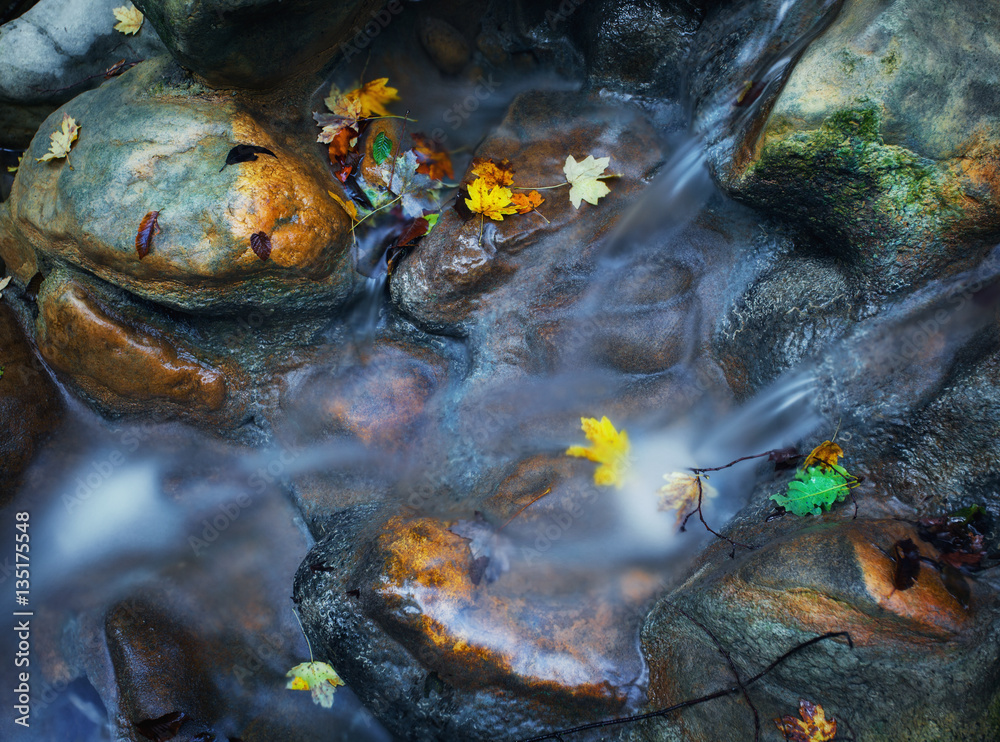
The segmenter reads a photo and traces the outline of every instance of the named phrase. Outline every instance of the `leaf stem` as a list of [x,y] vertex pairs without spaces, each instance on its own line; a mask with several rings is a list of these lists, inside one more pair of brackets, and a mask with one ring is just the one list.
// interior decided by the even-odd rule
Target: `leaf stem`
[[522,190],[544,190],[557,188],[565,186],[570,184],[568,180],[559,184],[548,186],[537,187],[525,186],[516,186],[512,185],[508,187],[511,189]]

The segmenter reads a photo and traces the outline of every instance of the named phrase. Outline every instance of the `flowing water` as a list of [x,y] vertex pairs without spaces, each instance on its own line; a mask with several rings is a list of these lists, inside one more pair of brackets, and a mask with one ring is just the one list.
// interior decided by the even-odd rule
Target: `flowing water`
[[[375,472],[413,513],[408,484],[425,474],[428,448],[454,468],[481,472],[488,462],[543,453],[557,455],[580,439],[556,435],[533,421],[589,406],[598,417],[601,403],[621,390],[621,379],[596,368],[574,367],[540,378],[492,381],[490,399],[517,399],[518,416],[497,416],[472,450],[451,430],[430,431],[441,443],[416,442],[407,450],[387,452],[356,444],[322,443],[251,450],[205,437],[181,425],[139,425],[101,420],[70,397],[66,422],[32,467],[15,505],[0,514],[6,524],[17,509],[32,512],[33,600],[49,614],[39,625],[38,644],[100,646],[103,609],[150,586],[168,586],[174,615],[184,615],[194,633],[221,644],[254,631],[245,627],[246,617],[263,611],[260,629],[274,650],[243,678],[227,678],[231,692],[264,699],[284,682],[283,671],[310,655],[289,601],[260,608],[277,596],[287,597],[294,573],[313,541],[286,490],[299,477],[350,468]],[[589,571],[613,583],[638,564],[664,579],[711,536],[694,522],[684,533],[673,532],[674,514],[658,511],[656,492],[665,473],[721,465],[743,456],[831,435],[829,423],[886,387],[897,389],[897,405],[917,398],[939,380],[926,370],[946,368],[965,342],[993,316],[996,271],[990,261],[979,273],[932,285],[884,319],[791,371],[742,406],[717,403],[718,381],[702,384],[679,412],[665,419],[654,411],[628,428],[633,444],[633,476],[623,488],[601,490],[602,505],[585,511],[568,537],[558,539],[541,555],[542,567],[522,557],[536,542],[535,522],[522,515],[502,528],[512,547],[509,571],[538,569],[540,574]],[[728,209],[706,171],[706,141],[737,135],[753,119],[807,45],[828,24],[840,3],[782,0],[769,23],[747,38],[738,59],[751,73],[753,100],[737,108],[740,87],[721,90],[710,104],[702,104],[690,134],[665,136],[673,153],[632,210],[606,240],[603,261],[573,309],[580,324],[595,320],[610,283],[656,245],[668,245],[678,259],[703,260],[696,248],[679,242],[706,207]],[[110,740],[106,711],[96,689],[78,676],[101,677],[109,662],[101,649],[93,657],[47,658],[47,672],[73,682],[53,683],[52,699],[38,704],[38,724],[60,740]],[[348,317],[334,320],[361,349],[387,325],[384,234],[363,233],[358,250],[369,267],[363,294]],[[298,719],[303,725],[342,730],[323,739],[381,740],[388,738],[347,689],[340,690],[332,713]],[[705,516],[719,529],[745,504],[757,481],[753,463],[713,474],[711,483],[720,495],[706,503]],[[472,147],[498,121],[515,92],[553,82],[551,77],[504,83],[499,93],[473,114],[448,145]],[[462,97],[456,90],[403,81],[424,86],[422,119],[436,119],[435,108]],[[415,510],[434,517],[472,518],[471,508],[426,499]],[[941,310],[960,334],[926,329]],[[644,674],[629,680],[641,691]],[[491,419],[485,403],[480,418]]]

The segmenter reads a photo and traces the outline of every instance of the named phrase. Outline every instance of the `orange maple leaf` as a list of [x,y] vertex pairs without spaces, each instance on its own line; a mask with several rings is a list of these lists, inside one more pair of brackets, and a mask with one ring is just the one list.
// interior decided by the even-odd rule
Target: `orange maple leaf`
[[822,706],[813,704],[805,699],[800,699],[799,703],[801,720],[789,715],[773,720],[787,742],[828,742],[836,737],[837,724],[834,718],[826,719]]
[[416,156],[418,164],[416,171],[436,180],[453,179],[454,175],[453,167],[448,153],[439,143],[420,133],[413,133],[412,138],[417,143],[413,150]]
[[811,451],[803,463],[802,468],[807,470],[811,466],[818,466],[823,470],[837,467],[839,457],[844,456],[844,452],[839,445],[828,440],[822,443]]
[[512,195],[511,199],[520,214],[525,214],[535,209],[542,204],[545,200],[537,190],[532,190],[526,194],[520,193],[516,193]]
[[476,158],[472,160],[471,169],[471,173],[477,176],[489,186],[510,186],[513,182],[513,169],[509,160],[505,159],[498,163],[491,159],[481,158]]
[[472,212],[479,213],[496,221],[502,221],[504,216],[516,213],[517,209],[512,202],[512,193],[508,188],[497,185],[491,185],[486,178],[480,177],[471,184],[468,190],[470,198],[465,199],[465,203]]

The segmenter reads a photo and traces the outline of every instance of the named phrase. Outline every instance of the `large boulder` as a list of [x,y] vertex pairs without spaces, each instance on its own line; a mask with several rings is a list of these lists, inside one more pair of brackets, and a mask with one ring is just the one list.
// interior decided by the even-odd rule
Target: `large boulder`
[[390,1],[391,9],[383,9],[384,0],[356,0],[332,3],[324,0],[221,0],[193,4],[185,0],[139,0],[136,4],[145,14],[177,61],[215,87],[272,88],[289,79],[316,71],[330,60],[367,24],[373,25],[376,33],[402,10],[399,0]]
[[[150,60],[96,90],[79,96],[50,118],[26,153],[12,190],[8,210],[0,211],[0,252],[23,281],[30,279],[32,253],[40,263],[71,263],[152,302],[191,311],[275,306],[302,309],[340,305],[351,295],[355,279],[348,253],[349,217],[326,193],[330,181],[326,165],[312,148],[313,132],[279,133],[252,115],[232,97],[213,92],[195,83],[170,60]],[[49,146],[49,134],[59,128],[63,112],[73,117],[82,129],[68,159],[37,163]],[[150,211],[159,211],[160,234],[154,236],[149,254],[141,260],[134,245],[140,221]],[[274,155],[225,167],[228,152],[238,143],[268,148]],[[263,230],[273,245],[269,259],[261,261],[251,248],[250,236]]]
[[150,24],[144,22],[138,34],[125,36],[114,28],[117,22],[113,9],[127,3],[117,0],[42,0],[21,16],[0,27],[0,146],[25,148],[42,122],[56,108],[84,90],[99,85],[107,70],[121,60],[132,63],[167,52]]
[[966,267],[1000,236],[998,169],[1000,146],[1000,100],[993,93],[1000,71],[997,52],[999,12],[968,1],[949,5],[947,31],[942,33],[940,5],[922,0],[905,0],[887,5],[873,0],[847,0],[833,25],[807,48],[781,90],[760,133],[717,172],[724,186],[738,199],[803,229],[832,255],[866,276],[880,276],[871,286],[879,292],[891,292],[934,275]]

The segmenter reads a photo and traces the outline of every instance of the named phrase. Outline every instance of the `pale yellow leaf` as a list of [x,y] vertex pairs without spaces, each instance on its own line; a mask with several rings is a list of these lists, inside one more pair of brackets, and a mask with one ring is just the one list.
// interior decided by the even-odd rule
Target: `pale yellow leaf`
[[113,8],[114,15],[120,22],[114,26],[114,29],[126,35],[133,35],[138,33],[142,25],[144,18],[143,13],[132,5]]
[[577,162],[571,154],[566,160],[564,167],[564,173],[571,186],[569,197],[571,202],[575,208],[579,208],[581,201],[586,201],[596,206],[599,199],[611,192],[608,186],[600,180],[610,162],[610,157],[594,158],[591,154],[581,162]]
[[80,127],[75,120],[64,112],[60,130],[50,135],[50,149],[42,158],[36,158],[36,161],[49,161],[55,159],[66,157],[67,161],[73,143],[77,138]]

